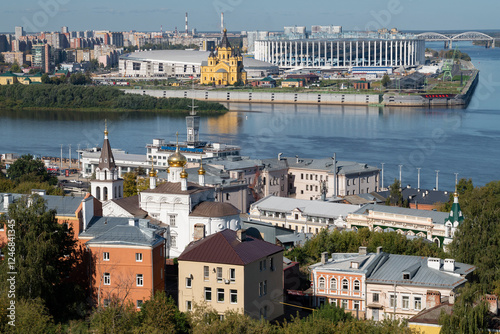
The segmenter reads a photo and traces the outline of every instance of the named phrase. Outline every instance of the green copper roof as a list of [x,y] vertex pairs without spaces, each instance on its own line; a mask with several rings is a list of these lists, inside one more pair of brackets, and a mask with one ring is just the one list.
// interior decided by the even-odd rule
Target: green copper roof
[[[462,223],[464,219],[459,203],[458,199],[458,195],[459,194],[455,193],[454,200],[449,216],[446,221],[446,222],[450,222],[452,223],[454,227],[456,227]],[[456,225],[454,224],[457,223]]]

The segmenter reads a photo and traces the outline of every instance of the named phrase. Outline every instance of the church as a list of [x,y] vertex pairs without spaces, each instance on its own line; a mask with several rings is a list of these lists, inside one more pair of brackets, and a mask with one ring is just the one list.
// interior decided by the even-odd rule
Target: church
[[243,58],[239,50],[240,49],[233,49],[230,44],[227,35],[227,30],[224,29],[223,37],[220,44],[215,53],[212,51],[209,56],[207,61],[202,62],[201,70],[200,83],[208,85],[233,85],[237,83],[247,84],[247,74],[243,68]]
[[198,183],[188,182],[188,174],[186,170],[187,159],[179,150],[178,138],[175,153],[168,157],[167,182],[157,185],[157,172],[152,167],[149,173],[150,188],[134,196],[123,198],[123,180],[117,177],[113,156],[106,128],[99,166],[96,170],[96,179],[91,181],[92,196],[102,201],[103,217],[122,217],[138,219],[148,219],[166,229],[164,236],[167,241],[167,257],[174,258],[180,255],[188,244],[194,240],[195,230],[202,226],[204,235],[208,235],[222,231],[226,229],[237,230],[241,228],[240,211],[230,203],[215,202],[215,188],[205,185],[205,170],[201,162],[197,172],[198,176]]

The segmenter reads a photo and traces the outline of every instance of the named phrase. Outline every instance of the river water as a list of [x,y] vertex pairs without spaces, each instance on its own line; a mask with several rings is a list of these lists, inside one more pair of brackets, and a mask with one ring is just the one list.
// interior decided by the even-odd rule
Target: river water
[[[472,178],[475,185],[481,185],[499,179],[500,155],[500,49],[487,49],[464,42],[459,44],[460,50],[469,54],[477,68],[481,71],[479,84],[468,109],[383,108],[371,107],[273,105],[255,104],[229,104],[230,112],[218,117],[202,117],[200,139],[242,145],[242,154],[257,158],[277,157],[278,152],[290,157],[300,156],[312,158],[328,157],[336,153],[339,160],[352,160],[381,167],[384,162],[384,185],[386,186],[399,176],[399,165],[402,165],[402,182],[417,187],[417,168],[421,168],[421,188],[432,188],[436,186],[436,170],[439,170],[439,190],[453,190],[456,172],[459,177]],[[108,120],[109,136],[112,147],[122,149],[130,153],[146,154],[145,145],[155,138],[175,140],[175,132],[179,132],[182,140],[186,133],[184,117],[150,113],[21,112],[0,111],[0,153],[10,153],[60,156],[62,143],[64,157],[69,157],[69,144],[72,148],[72,157],[76,157],[75,149],[102,145],[104,120]],[[437,49],[442,48],[442,43],[429,43],[429,47]]]

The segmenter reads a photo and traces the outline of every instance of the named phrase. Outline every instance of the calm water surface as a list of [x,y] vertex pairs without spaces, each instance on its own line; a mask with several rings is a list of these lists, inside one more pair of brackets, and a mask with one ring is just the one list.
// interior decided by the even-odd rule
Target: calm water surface
[[[468,108],[464,110],[440,109],[322,106],[267,105],[261,104],[228,104],[231,111],[223,116],[202,118],[200,138],[204,140],[236,144],[242,146],[242,154],[254,157],[276,157],[281,151],[285,156],[316,157],[328,157],[336,153],[339,160],[353,160],[379,166],[385,164],[385,185],[391,184],[395,177],[399,177],[399,165],[403,165],[402,170],[403,184],[417,185],[417,167],[421,168],[421,187],[435,188],[436,176],[435,170],[439,170],[439,189],[453,189],[456,172],[461,177],[472,178],[476,185],[483,185],[490,181],[499,179],[500,153],[500,49],[487,49],[462,42],[459,49],[470,54],[476,67],[480,69],[480,83]],[[104,119],[108,119],[111,146],[131,153],[146,154],[145,145],[155,138],[174,140],[176,130],[185,138],[185,121],[183,117],[142,113],[25,112],[21,113],[0,111],[0,153],[11,153],[59,156],[63,144],[63,155],[67,158],[70,144],[73,150],[72,156],[76,157],[74,150],[78,147],[90,147],[102,144]],[[441,44],[430,43],[429,47],[440,48]]]

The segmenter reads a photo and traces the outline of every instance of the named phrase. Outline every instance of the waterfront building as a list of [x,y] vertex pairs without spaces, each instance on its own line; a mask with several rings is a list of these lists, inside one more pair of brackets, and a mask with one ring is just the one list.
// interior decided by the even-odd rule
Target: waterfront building
[[0,85],[9,85],[13,84],[18,83],[25,85],[29,85],[35,83],[41,83],[42,74],[39,73],[34,75],[28,75],[18,74],[10,72],[8,72],[0,74]]
[[323,229],[331,227],[329,226],[345,227],[346,223],[344,219],[351,213],[359,210],[359,206],[355,205],[317,201],[278,197],[274,196],[268,196],[252,204],[249,213],[249,218],[270,223],[276,226],[283,227],[300,232],[317,234]]
[[224,33],[216,53],[212,51],[209,56],[207,62],[202,62],[201,71],[200,83],[210,85],[233,85],[237,83],[246,84],[247,82],[246,72],[243,65],[243,57],[238,49],[233,49],[230,44],[227,35],[227,30],[224,28]]
[[302,38],[298,39],[288,35],[271,37],[255,41],[255,59],[271,63],[283,69],[318,68],[325,69],[348,69],[355,66],[368,67],[411,67],[425,64],[425,40],[417,38],[411,35],[393,35],[389,38],[381,35],[363,35],[357,34],[344,34],[340,37],[316,38]]
[[320,159],[310,159],[298,158],[286,158],[290,183],[289,196],[299,199],[317,199],[321,198],[323,194],[328,197],[345,196],[375,192],[379,190],[379,175],[380,169],[376,167],[361,163],[346,161],[337,161],[336,157]]
[[181,312],[191,311],[195,303],[200,304],[205,303],[221,315],[228,310],[248,315],[254,318],[272,320],[283,314],[283,248],[259,239],[247,235],[245,230],[232,231],[228,229],[204,238],[203,225],[195,233],[198,240],[190,244],[178,258],[179,266],[179,308]]
[[431,308],[447,300],[453,299],[457,290],[467,282],[467,277],[476,269],[472,265],[456,262],[452,259],[446,259],[430,258],[415,256],[389,254],[382,251],[382,247],[378,248],[376,253],[367,253],[366,247],[359,247],[359,253],[332,253],[330,259],[328,253],[321,253],[321,262],[310,266],[313,302],[316,307],[326,303],[332,303],[360,317],[377,321],[389,318],[405,319],[415,315],[423,310]]

